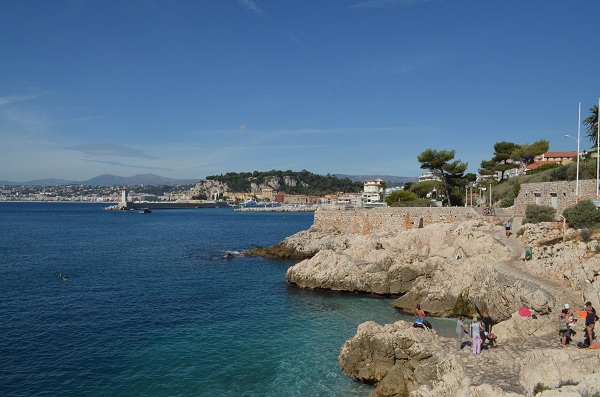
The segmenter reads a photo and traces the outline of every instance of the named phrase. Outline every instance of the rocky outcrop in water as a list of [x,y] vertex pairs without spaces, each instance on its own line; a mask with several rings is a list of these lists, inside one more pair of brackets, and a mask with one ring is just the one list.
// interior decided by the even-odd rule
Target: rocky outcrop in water
[[450,356],[446,355],[440,345],[439,339],[435,333],[415,328],[410,324],[403,321],[381,326],[373,322],[367,322],[360,325],[356,335],[345,343],[341,350],[338,360],[342,371],[349,376],[368,383],[377,383],[377,389],[370,396],[407,396],[412,392],[422,387],[428,387],[442,380],[444,376],[451,373],[461,378],[462,370],[460,363]]

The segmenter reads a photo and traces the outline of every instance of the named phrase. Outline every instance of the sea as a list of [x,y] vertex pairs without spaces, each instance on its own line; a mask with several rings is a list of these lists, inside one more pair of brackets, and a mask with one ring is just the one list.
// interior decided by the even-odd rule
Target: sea
[[[391,299],[362,294],[304,290],[284,281],[286,270],[297,262],[242,255],[249,247],[273,245],[312,225],[314,213],[234,212],[231,208],[156,210],[144,215],[136,211],[104,211],[107,203],[0,203],[0,396],[78,396],[367,396],[373,387],[344,376],[336,360],[345,341],[355,335],[358,324],[370,320],[382,324],[415,319],[390,307]],[[452,335],[455,320],[431,319],[438,333]]]

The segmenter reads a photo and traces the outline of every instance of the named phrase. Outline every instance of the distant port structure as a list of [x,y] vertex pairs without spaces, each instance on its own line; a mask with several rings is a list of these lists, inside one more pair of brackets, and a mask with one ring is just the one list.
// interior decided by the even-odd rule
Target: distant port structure
[[224,201],[191,200],[179,201],[165,201],[147,202],[149,201],[138,202],[128,201],[128,195],[127,188],[123,187],[121,191],[121,200],[116,204],[105,208],[105,210],[112,210],[123,211],[149,209],[171,209],[216,208],[228,207],[228,204]]

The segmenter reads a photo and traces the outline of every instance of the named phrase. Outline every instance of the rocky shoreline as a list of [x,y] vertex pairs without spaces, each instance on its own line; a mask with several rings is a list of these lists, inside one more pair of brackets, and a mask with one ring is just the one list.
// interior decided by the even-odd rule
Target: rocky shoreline
[[[339,359],[341,371],[354,378],[377,386],[370,396],[532,396],[543,387],[542,396],[600,396],[600,350],[561,349],[558,336],[558,313],[566,302],[578,309],[586,299],[600,307],[600,281],[595,277],[600,271],[599,246],[597,240],[582,242],[576,230],[563,230],[562,222],[521,226],[519,217],[513,219],[513,236],[505,237],[501,218],[465,216],[462,220],[454,216],[448,221],[411,223],[408,214],[405,228],[390,232],[389,228],[372,226],[367,215],[362,227],[355,227],[354,234],[319,220],[318,210],[313,227],[289,237],[277,246],[256,253],[276,257],[305,259],[288,269],[286,280],[302,288],[323,289],[401,296],[392,305],[410,313],[418,302],[432,316],[453,317],[460,314],[479,317],[486,311],[499,323],[493,329],[500,339],[499,348],[486,350],[479,356],[473,356],[467,347],[457,352],[454,340],[440,337],[434,332],[423,332],[404,322],[382,325],[368,322],[358,326],[357,334],[342,347]],[[515,314],[522,304],[536,313],[537,319],[523,318]],[[525,261],[524,247],[531,247],[532,259]],[[370,217],[394,216],[388,211]],[[384,249],[375,250],[376,242],[382,242]],[[355,221],[357,214],[341,214]],[[425,219],[439,219],[430,212]]]

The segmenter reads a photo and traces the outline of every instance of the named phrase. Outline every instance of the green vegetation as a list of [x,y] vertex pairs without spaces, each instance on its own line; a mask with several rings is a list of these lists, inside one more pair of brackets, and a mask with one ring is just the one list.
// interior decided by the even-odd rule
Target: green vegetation
[[323,176],[304,170],[297,172],[289,170],[285,171],[272,170],[265,172],[256,171],[238,173],[230,172],[223,175],[207,176],[205,179],[219,181],[226,184],[232,192],[250,192],[257,191],[258,186],[269,186],[275,190],[284,192],[287,194],[300,194],[318,196],[340,192],[359,192],[363,190],[363,183],[359,182],[353,182],[348,178],[341,179],[329,174]]
[[526,207],[525,217],[521,223],[531,223],[550,222],[554,221],[556,209],[552,208],[554,207],[539,205],[531,204]]
[[592,201],[588,199],[579,201],[577,204],[564,210],[563,214],[569,226],[577,229],[592,228],[596,228],[600,223],[600,211]]
[[598,105],[595,105],[589,109],[590,114],[583,122],[586,126],[587,136],[594,145],[598,144],[597,143],[598,135]]
[[419,197],[415,193],[403,190],[396,190],[398,191],[393,191],[390,195],[385,198],[385,202],[390,206],[393,206],[400,202],[407,202],[417,200]]
[[537,383],[535,387],[534,386],[533,394],[534,396],[537,395],[537,394],[547,390],[553,390],[552,388],[545,385],[541,383]]
[[[443,150],[438,151],[430,148],[420,154],[417,159],[421,164],[420,169],[427,169],[435,175],[439,177],[443,186],[444,195],[448,202],[448,206],[453,206],[452,202],[457,204],[461,201],[462,195],[462,190],[467,182],[464,173],[468,167],[468,163],[464,163],[459,160],[454,160],[455,154],[454,150],[447,151]],[[457,189],[459,192],[457,195]]]
[[494,146],[494,156],[489,160],[482,160],[479,172],[482,175],[494,176],[500,173],[500,180],[504,180],[506,172],[512,169],[517,168],[525,169],[528,165],[533,163],[536,156],[547,152],[549,148],[549,142],[545,140],[541,140],[530,144],[525,144],[521,145],[510,142],[497,142]]

